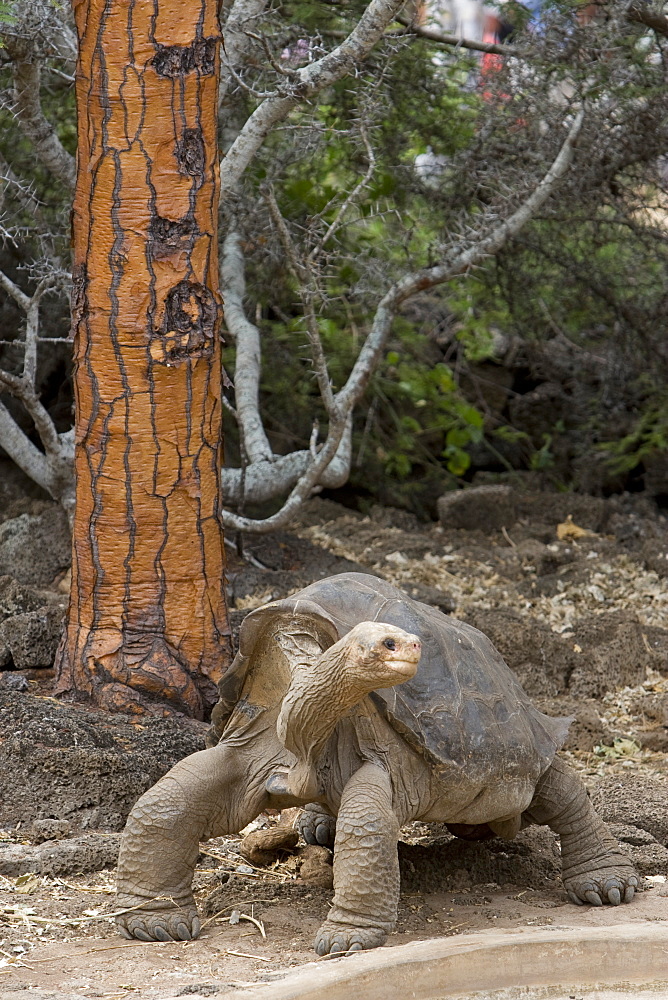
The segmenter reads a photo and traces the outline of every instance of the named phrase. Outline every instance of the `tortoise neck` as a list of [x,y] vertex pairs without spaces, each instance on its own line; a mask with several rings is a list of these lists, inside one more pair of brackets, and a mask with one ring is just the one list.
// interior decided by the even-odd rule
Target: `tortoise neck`
[[346,668],[346,649],[341,647],[345,640],[341,640],[310,663],[297,666],[293,673],[292,681],[284,698],[277,722],[277,733],[284,746],[298,758],[295,773],[307,774],[312,782],[315,762],[342,716],[368,693],[368,689],[354,679]]

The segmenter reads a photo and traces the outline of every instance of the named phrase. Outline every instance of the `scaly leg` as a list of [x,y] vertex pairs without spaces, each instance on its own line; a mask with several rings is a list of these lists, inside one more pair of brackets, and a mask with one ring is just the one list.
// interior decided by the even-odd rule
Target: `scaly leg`
[[556,758],[539,781],[530,808],[523,815],[523,820],[537,824],[546,824],[560,836],[564,885],[571,901],[579,905],[586,902],[599,906],[605,902],[615,905],[632,900],[639,881],[635,870],[604,823],[593,809],[586,788],[576,773],[561,758]]
[[399,870],[397,848],[399,825],[392,806],[392,791],[389,776],[385,770],[377,765],[366,762],[349,780],[344,789],[337,818],[334,854],[334,901],[327,918],[317,934],[315,948],[319,955],[372,948],[381,945],[395,926],[399,893]]
[[117,908],[127,910],[115,921],[125,937],[149,941],[187,940],[199,936],[200,924],[191,889],[192,878],[201,840],[240,830],[261,811],[268,796],[264,787],[266,773],[250,780],[245,772],[244,754],[239,747],[229,748],[223,742],[210,749],[196,753],[179,762],[154,786],[141,797],[131,811],[121,842],[117,880]]

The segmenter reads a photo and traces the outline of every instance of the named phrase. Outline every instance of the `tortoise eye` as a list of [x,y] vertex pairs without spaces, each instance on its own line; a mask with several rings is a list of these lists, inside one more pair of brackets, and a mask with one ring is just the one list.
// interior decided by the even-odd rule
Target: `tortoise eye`
[[384,641],[384,645],[387,649],[391,650],[395,650],[396,648],[396,644],[394,640],[389,638],[385,640]]

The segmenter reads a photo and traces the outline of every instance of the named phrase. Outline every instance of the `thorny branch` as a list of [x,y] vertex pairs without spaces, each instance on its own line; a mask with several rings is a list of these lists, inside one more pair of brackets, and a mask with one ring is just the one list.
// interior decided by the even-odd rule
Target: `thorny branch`
[[345,199],[325,233],[308,255],[308,260],[312,261],[319,256],[327,243],[334,236],[341,226],[349,209],[368,186],[375,172],[376,158],[364,125],[360,122],[360,134],[368,157],[368,167],[365,175]]
[[332,413],[334,403],[327,361],[320,335],[315,308],[315,299],[316,291],[309,259],[302,263],[291,237],[286,223],[282,216],[273,191],[270,187],[265,193],[265,197],[271,217],[286,255],[290,269],[297,281],[311,350],[311,357],[321,397],[328,415]]
[[47,169],[69,189],[73,191],[76,177],[74,157],[64,148],[53,127],[44,115],[40,100],[40,65],[27,41],[8,34],[4,36],[5,47],[13,62],[14,90],[15,109],[19,123],[24,134]]
[[41,402],[36,386],[37,348],[39,337],[39,308],[43,295],[62,282],[62,276],[56,273],[47,276],[41,280],[32,296],[26,295],[4,272],[0,271],[0,285],[14,300],[26,316],[24,356],[22,375],[18,376],[0,369],[0,386],[21,402],[31,418],[44,449],[43,453],[34,445],[13,419],[5,406],[0,401],[0,442],[11,458],[26,474],[63,504],[70,516],[73,512],[74,486],[72,463],[73,451],[73,432],[58,433],[48,412]]
[[574,118],[568,134],[554,162],[542,180],[520,206],[505,220],[493,228],[488,237],[472,241],[470,245],[451,259],[437,266],[423,269],[405,276],[390,287],[378,305],[370,331],[345,385],[333,398],[327,439],[317,456],[309,465],[278,512],[268,518],[257,520],[226,513],[225,524],[237,530],[259,533],[284,527],[318,484],[321,473],[336,453],[355,406],[360,399],[379,360],[399,307],[410,297],[464,273],[487,257],[498,252],[530,220],[553,193],[573,162],[576,141],[582,127],[585,113],[581,110]]
[[246,169],[259,150],[272,129],[286,118],[293,109],[324,88],[333,84],[348,74],[367,57],[404,4],[406,0],[372,0],[348,36],[336,47],[318,60],[295,71],[294,80],[284,80],[279,86],[277,95],[266,98],[250,116],[221,162],[221,197],[223,198],[236,187]]

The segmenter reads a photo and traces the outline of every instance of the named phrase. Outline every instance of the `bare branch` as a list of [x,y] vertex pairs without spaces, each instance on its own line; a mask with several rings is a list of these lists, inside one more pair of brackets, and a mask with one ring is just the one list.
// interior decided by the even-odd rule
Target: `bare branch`
[[29,302],[27,310],[25,340],[23,378],[31,387],[34,394],[37,363],[37,347],[39,336],[39,308],[43,295],[52,288],[57,279],[56,275],[51,275],[42,279]]
[[298,283],[307,331],[312,353],[311,357],[321,397],[328,414],[333,412],[333,396],[327,362],[320,335],[314,302],[316,295],[315,285],[309,264],[301,262],[272,190],[268,189],[264,194],[272,219],[277,230],[291,270]]
[[31,417],[42,442],[47,453],[56,453],[60,451],[59,437],[49,414],[40,401],[31,385],[22,378],[15,376],[0,369],[0,384],[24,405]]
[[19,122],[24,133],[31,143],[44,165],[64,184],[71,190],[74,190],[76,172],[74,157],[65,150],[53,127],[43,114],[40,101],[40,69],[39,62],[32,58],[25,45],[8,35],[4,38],[7,50],[14,61],[14,88],[15,108]]
[[550,169],[533,191],[511,216],[496,226],[488,236],[475,242],[448,262],[407,275],[391,287],[378,305],[371,329],[345,385],[336,396],[336,404],[347,409],[359,401],[378,362],[398,308],[407,299],[413,295],[449,280],[465,272],[485,258],[495,254],[533,217],[554,191],[573,161],[575,144],[584,120],[584,112],[580,110],[575,117],[567,137]]
[[640,23],[653,30],[664,37],[668,37],[668,17],[663,12],[656,9],[652,9],[648,4],[642,0],[632,0],[627,9],[627,17],[632,21]]
[[444,33],[433,27],[419,24],[409,18],[399,15],[394,19],[405,26],[405,30],[392,30],[386,34],[396,36],[413,35],[435,43],[453,47],[486,53],[504,55],[521,58],[523,53],[513,46],[497,43],[487,43]]
[[533,191],[511,216],[495,227],[488,237],[480,239],[446,263],[407,275],[392,286],[378,305],[370,331],[345,386],[335,395],[328,436],[316,459],[310,463],[280,510],[270,517],[260,521],[224,513],[225,524],[237,530],[259,533],[277,529],[287,524],[317,485],[322,471],[336,453],[344,434],[345,427],[350,425],[353,409],[361,397],[378,363],[399,306],[411,296],[464,273],[486,257],[496,253],[533,217],[554,191],[573,161],[575,143],[582,127],[584,112],[580,111],[575,117],[559,153],[545,176]]
[[30,307],[31,300],[4,272],[0,270],[0,285],[15,301],[26,314]]
[[[248,35],[246,30],[250,24],[264,13],[267,5],[266,0],[235,0],[227,18],[222,26],[224,38],[224,52],[223,69],[228,68],[232,69],[236,72],[242,66],[251,47],[252,40]],[[234,78],[232,73],[227,74],[223,71],[221,75],[221,80],[219,92],[219,107],[221,122],[228,117],[229,111],[227,103]]]
[[[262,503],[288,493],[309,469],[314,459],[310,450],[301,450],[281,456],[275,456],[273,462],[263,461],[248,465],[244,470],[224,468],[221,474],[222,487],[226,502],[234,506],[239,506],[246,500],[256,503]],[[340,445],[333,458],[323,469],[319,476],[318,485],[334,489],[345,484],[350,473],[351,426],[343,435]]]
[[320,59],[295,71],[295,83],[285,81],[278,96],[265,99],[251,115],[221,162],[221,193],[222,197],[236,186],[271,130],[288,116],[291,110],[325,87],[330,86],[349,73],[366,58],[372,49],[383,36],[385,30],[404,4],[405,0],[372,0],[351,32],[341,44]]
[[261,363],[261,347],[259,330],[247,319],[243,306],[245,286],[244,261],[239,234],[231,228],[224,242],[221,263],[221,281],[225,321],[230,332],[236,341],[235,387],[236,407],[243,446],[249,463],[272,460],[273,453],[265,432],[259,410],[259,386]]
[[[349,477],[351,457],[352,412],[331,420],[327,440],[314,462],[309,451],[294,453],[284,458],[294,464],[297,458],[306,462],[303,472],[281,509],[273,516],[260,521],[223,511],[224,526],[228,528],[253,533],[262,533],[280,528],[289,522],[303,503],[319,485],[334,488],[343,485]],[[272,472],[280,466],[281,458],[270,467]],[[246,470],[246,478],[254,467],[250,466]],[[276,490],[266,497],[279,495]],[[227,473],[238,470],[223,470]]]
[[334,219],[318,243],[310,252],[308,260],[312,261],[319,255],[326,244],[335,234],[341,226],[349,209],[370,182],[375,171],[376,159],[365,128],[360,123],[360,133],[367,153],[368,163],[368,168],[365,175],[350,193],[340,207]]
[[16,423],[4,404],[0,400],[0,440],[4,449],[12,460],[21,468],[26,475],[44,489],[48,489],[49,478],[47,457],[34,445]]

